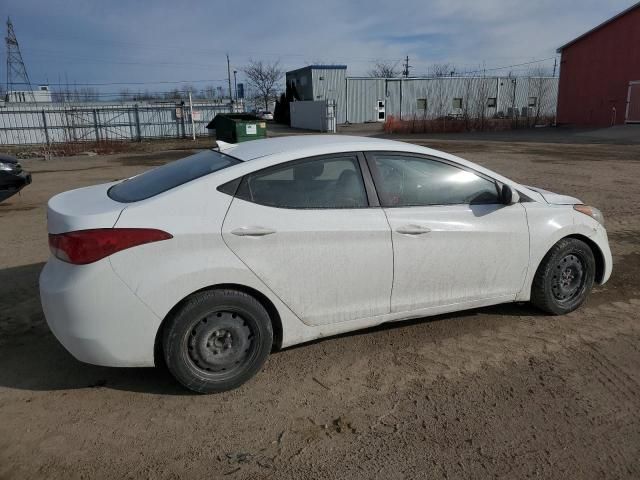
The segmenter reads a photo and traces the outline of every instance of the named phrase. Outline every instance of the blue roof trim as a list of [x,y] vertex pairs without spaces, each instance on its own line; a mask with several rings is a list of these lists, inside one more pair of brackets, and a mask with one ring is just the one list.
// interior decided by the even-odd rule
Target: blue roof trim
[[286,72],[286,74],[291,74],[306,70],[316,70],[320,69],[329,70],[346,70],[348,66],[344,65],[327,65],[317,64],[315,65],[310,65]]

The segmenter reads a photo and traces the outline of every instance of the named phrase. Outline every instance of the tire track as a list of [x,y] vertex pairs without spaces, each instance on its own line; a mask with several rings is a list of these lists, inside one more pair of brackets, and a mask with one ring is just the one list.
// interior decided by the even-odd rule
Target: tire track
[[588,352],[574,346],[568,348],[573,354],[584,359],[585,365],[589,365],[594,371],[593,380],[597,381],[607,392],[614,394],[617,400],[623,399],[623,403],[628,413],[637,418],[639,414],[637,409],[638,397],[636,393],[632,391],[618,375],[617,370],[606,364],[601,355],[588,341],[584,344],[589,350]]
[[[484,330],[474,334],[465,334],[458,337],[427,343],[414,351],[415,359],[410,372],[405,371],[403,378],[382,376],[379,387],[383,389],[398,388],[399,382],[405,383],[415,380],[433,380],[439,376],[450,377],[477,372],[486,366],[500,366],[508,361],[518,361],[530,356],[550,355],[566,349],[583,356],[582,345],[590,346],[588,361],[598,366],[599,376],[605,376],[618,388],[627,401],[637,403],[638,393],[627,384],[638,386],[637,382],[606,358],[602,358],[593,346],[598,342],[622,335],[640,335],[640,324],[634,320],[633,315],[640,305],[640,299],[631,299],[627,301],[617,301],[590,308],[584,308],[563,317],[550,317],[558,320],[542,323],[534,317],[525,317],[523,322],[514,321],[494,331]],[[342,376],[345,372],[331,372],[330,375]]]
[[[618,384],[628,390],[632,398],[640,398],[640,394],[639,392],[640,386],[637,381],[613,362],[611,360],[608,356],[600,351],[594,344],[587,342],[586,345],[592,352],[590,355],[593,359],[601,365],[603,369],[602,371],[607,371],[611,373],[613,379],[618,382]],[[631,385],[635,387],[634,389]]]

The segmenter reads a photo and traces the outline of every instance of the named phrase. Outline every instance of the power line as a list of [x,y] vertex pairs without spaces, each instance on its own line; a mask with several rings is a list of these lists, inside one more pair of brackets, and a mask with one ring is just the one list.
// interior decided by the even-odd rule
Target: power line
[[543,59],[537,60],[516,64],[498,67],[486,69],[482,69],[473,71],[466,71],[465,74],[478,73],[490,71],[505,70],[503,69],[519,67],[533,64],[540,63],[558,58],[555,56],[552,57],[550,57]]
[[[130,85],[143,85],[166,84],[180,84],[201,83],[212,82],[210,83],[225,82],[228,80],[226,79],[208,79],[204,80],[188,80],[166,81],[135,82],[113,82],[91,83],[83,82],[75,84],[79,86],[110,86],[121,85],[125,86]],[[69,87],[67,83],[57,83],[37,82],[44,85]]]

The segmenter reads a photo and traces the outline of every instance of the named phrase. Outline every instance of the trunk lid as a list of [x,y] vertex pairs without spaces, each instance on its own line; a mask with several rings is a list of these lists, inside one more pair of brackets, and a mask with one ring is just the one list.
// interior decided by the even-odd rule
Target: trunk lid
[[548,191],[537,187],[527,186],[527,188],[539,193],[549,204],[562,205],[569,205],[582,204],[583,202],[577,198]]
[[108,189],[117,182],[92,186],[64,192],[51,198],[48,203],[47,214],[48,232],[54,234],[63,233],[71,231],[99,228],[112,228],[126,205],[110,199],[107,193]]

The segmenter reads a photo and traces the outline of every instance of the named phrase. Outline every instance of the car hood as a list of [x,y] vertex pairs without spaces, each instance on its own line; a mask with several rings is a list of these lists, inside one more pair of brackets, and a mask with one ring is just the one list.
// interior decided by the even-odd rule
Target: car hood
[[2,172],[4,173],[8,173],[12,175],[19,174],[22,172],[22,168],[18,160],[10,155],[0,154],[0,162],[12,165],[12,169],[8,172]]
[[537,187],[527,186],[525,187],[538,193],[543,197],[546,202],[550,204],[561,205],[569,205],[582,204],[583,202],[577,198],[548,191]]
[[17,164],[19,163],[17,159],[15,157],[8,155],[4,154],[0,154],[0,162],[6,163]]

